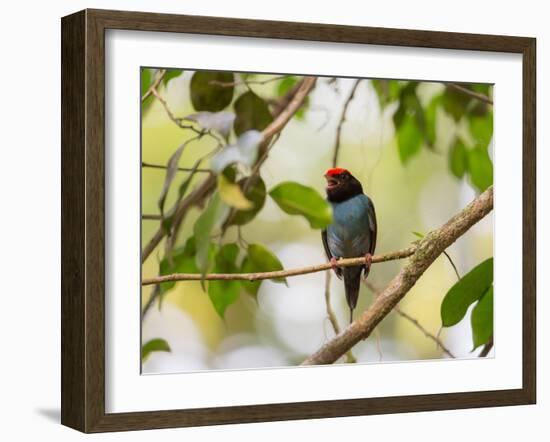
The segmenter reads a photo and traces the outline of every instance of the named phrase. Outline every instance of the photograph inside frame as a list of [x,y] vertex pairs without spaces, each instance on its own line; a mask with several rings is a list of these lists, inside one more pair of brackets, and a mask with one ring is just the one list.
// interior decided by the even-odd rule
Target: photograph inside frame
[[[493,85],[477,83],[449,83],[401,79],[317,77],[275,73],[253,73],[141,67],[141,244],[142,254],[141,369],[143,374],[288,367],[332,363],[347,364],[492,357],[494,353],[493,322]],[[490,191],[491,209],[484,210],[484,197]],[[395,306],[383,301],[399,299]]]

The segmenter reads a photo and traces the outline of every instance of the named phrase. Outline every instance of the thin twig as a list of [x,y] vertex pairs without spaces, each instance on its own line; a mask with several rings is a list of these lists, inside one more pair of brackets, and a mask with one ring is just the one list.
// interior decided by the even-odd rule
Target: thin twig
[[[142,284],[143,286],[173,281],[190,281],[213,280],[235,280],[256,281],[270,279],[284,278],[293,276],[309,274],[331,269],[332,265],[330,262],[311,266],[277,271],[249,273],[230,273],[226,274],[216,273],[212,273],[204,275],[191,273],[178,273],[143,279]],[[411,246],[398,251],[380,255],[374,255],[372,258],[372,263],[377,263],[406,258],[412,255],[416,251],[416,246]],[[341,259],[336,262],[337,267],[347,267],[363,265],[367,262],[365,257],[351,258]]]
[[[407,320],[424,334],[428,338],[434,341],[446,354],[452,358],[456,358],[453,354],[443,343],[439,338],[431,333],[423,326],[422,326],[418,320],[402,310],[400,306],[396,305],[394,308],[395,313]],[[374,293],[376,297],[381,293],[381,290],[375,286],[372,282],[366,280],[365,285]]]
[[481,101],[491,105],[493,105],[493,100],[489,97],[483,94],[476,92],[464,87],[454,83],[449,83],[447,86],[456,90],[464,94]]
[[[340,327],[337,320],[336,315],[331,306],[330,297],[330,288],[331,274],[331,270],[327,270],[325,273],[325,300],[327,315],[336,335],[340,333]],[[350,349],[346,354],[346,363],[356,363],[357,360]]]
[[444,251],[443,253],[446,257],[450,263],[453,268],[458,280],[462,279],[455,264],[452,259],[448,253],[449,252]]
[[[210,174],[214,173],[212,170],[208,169],[200,168],[194,169],[191,167],[188,168],[184,167],[179,167],[178,166],[177,171],[188,172],[210,173]],[[161,169],[166,169],[169,168],[165,165],[142,162],[142,167]]]
[[419,321],[415,318],[406,313],[397,305],[394,309],[397,314],[411,322],[414,326],[420,330],[426,337],[434,341],[448,356],[452,358],[456,358],[456,356],[444,345],[440,339],[435,336],[422,326]]
[[494,343],[493,338],[492,336],[490,339],[484,346],[478,357],[487,357],[493,347]]
[[364,313],[345,329],[304,361],[303,365],[329,364],[334,362],[360,341],[367,338],[377,326],[409,292],[416,282],[438,257],[453,243],[464,234],[475,224],[486,216],[493,208],[493,187],[491,186],[476,198],[472,202],[440,228],[431,232],[420,241],[414,253],[410,258],[407,263]]
[[146,92],[141,98],[142,102],[146,100],[152,93],[152,91],[156,89],[159,85],[163,78],[166,73],[166,69],[161,69],[157,74],[155,81],[154,81]]
[[343,124],[345,120],[346,114],[349,106],[354,96],[358,86],[361,80],[357,79],[351,89],[350,94],[346,100],[343,107],[341,116],[337,127],[336,136],[333,155],[332,163],[332,167],[336,167],[338,163],[338,159],[341,141],[341,133]]
[[230,82],[226,82],[215,80],[209,81],[209,84],[225,88],[226,87],[232,87],[240,85],[244,85],[247,86],[251,84],[255,84],[262,85],[272,82],[281,80],[290,76],[286,75],[282,75],[276,77],[264,80],[241,80]]
[[142,217],[143,220],[161,220],[162,218],[163,217],[159,214],[143,214]]

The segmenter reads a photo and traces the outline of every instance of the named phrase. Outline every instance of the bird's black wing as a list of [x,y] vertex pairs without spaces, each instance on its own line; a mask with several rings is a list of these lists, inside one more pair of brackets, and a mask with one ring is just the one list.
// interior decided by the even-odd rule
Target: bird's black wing
[[372,200],[371,199],[368,210],[369,222],[369,226],[371,237],[369,253],[373,256],[375,251],[376,246],[377,234],[377,222],[375,210]]
[[[325,252],[328,260],[330,260],[333,256],[329,249],[327,237],[327,232],[326,230],[322,230],[321,234],[322,238],[322,240]],[[334,271],[338,278],[342,279],[342,269],[340,268],[335,268]]]

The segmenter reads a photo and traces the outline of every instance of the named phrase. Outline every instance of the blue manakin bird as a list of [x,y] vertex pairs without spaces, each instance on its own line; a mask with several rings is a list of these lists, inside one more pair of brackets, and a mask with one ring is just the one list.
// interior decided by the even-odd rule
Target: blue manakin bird
[[[353,311],[357,304],[362,273],[367,277],[369,272],[372,258],[376,247],[377,225],[376,216],[373,202],[363,191],[362,185],[348,170],[340,168],[330,168],[324,175],[327,181],[326,193],[327,199],[333,208],[333,222],[322,233],[322,240],[327,257],[332,264],[332,268],[338,277],[344,281],[345,292],[347,303],[350,309],[350,324],[353,319]],[[363,265],[341,268],[337,267],[337,260],[341,258],[350,258],[364,256],[367,262]]]

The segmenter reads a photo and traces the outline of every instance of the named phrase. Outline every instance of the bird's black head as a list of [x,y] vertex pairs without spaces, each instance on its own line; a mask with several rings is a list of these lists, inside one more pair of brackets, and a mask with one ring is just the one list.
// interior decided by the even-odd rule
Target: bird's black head
[[326,189],[327,199],[332,202],[341,202],[363,193],[362,185],[348,170],[340,168],[330,168],[324,175],[327,181],[327,185]]

